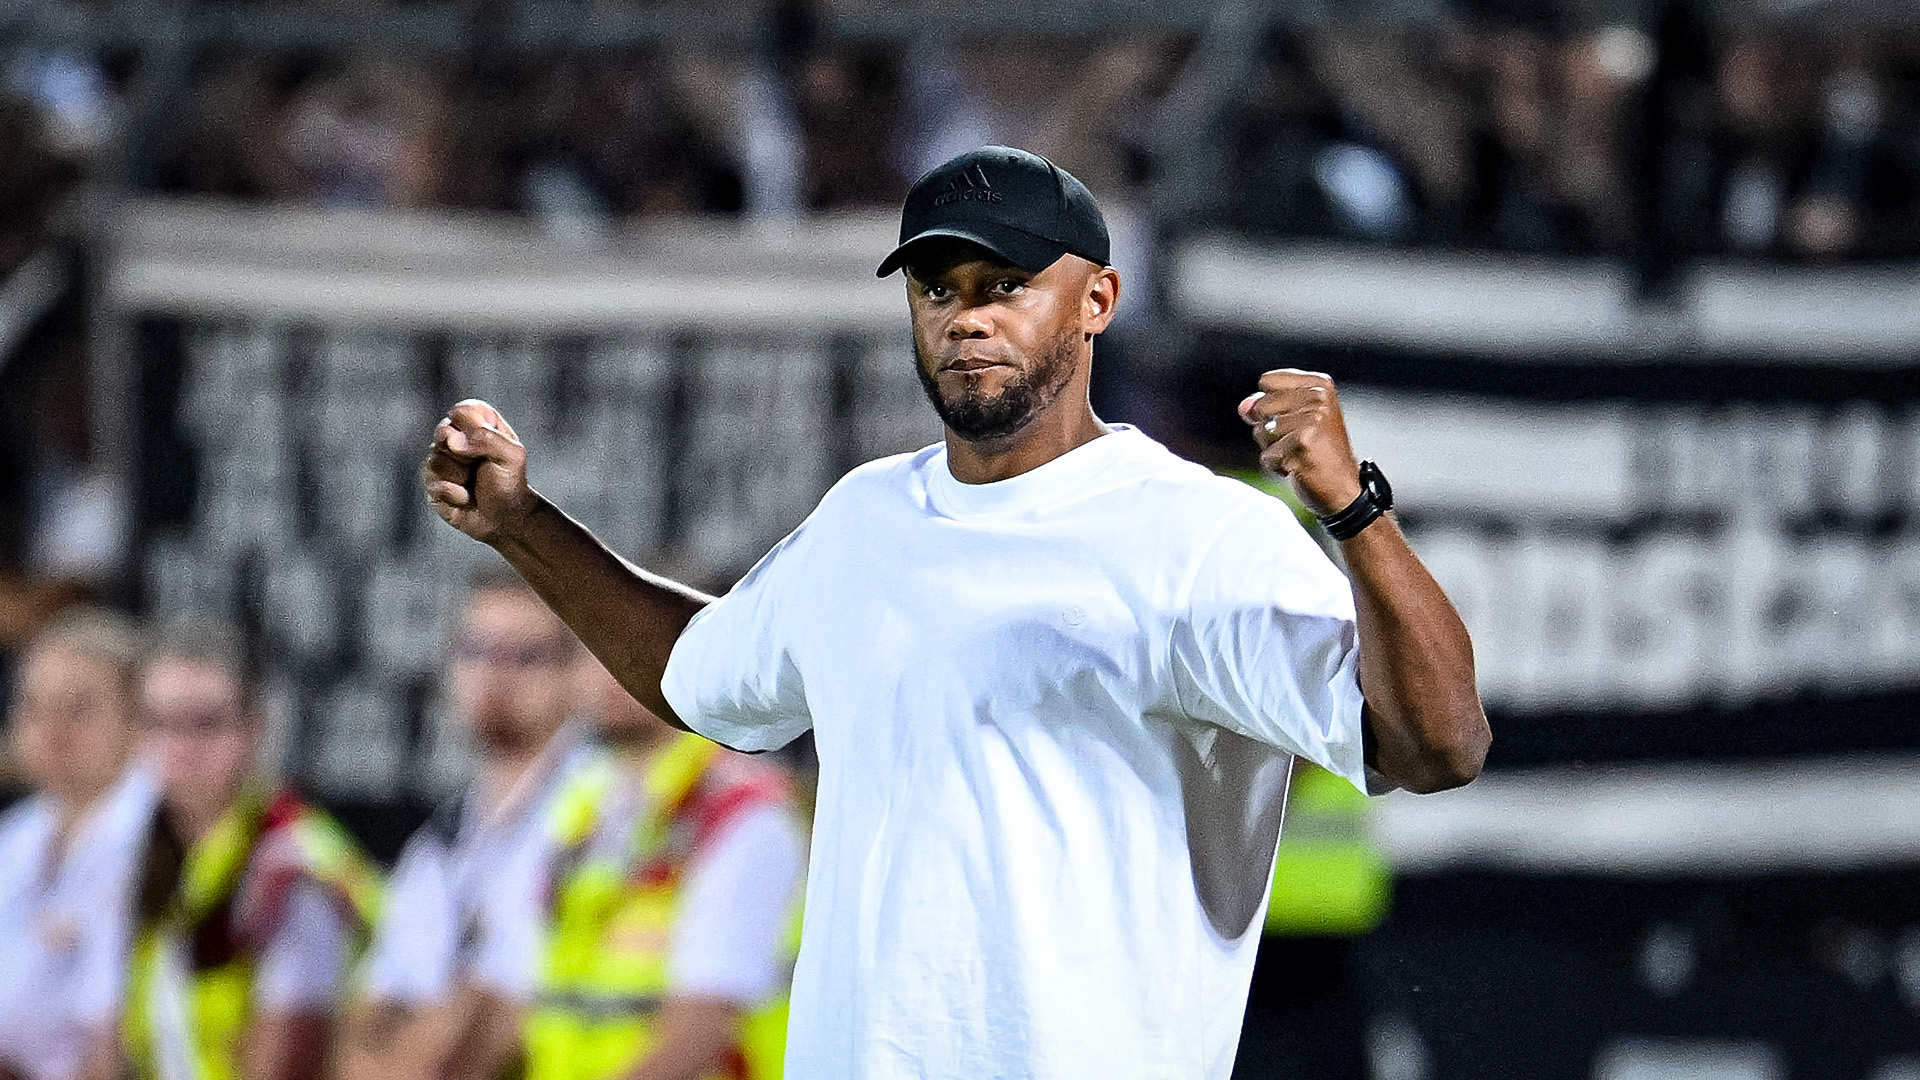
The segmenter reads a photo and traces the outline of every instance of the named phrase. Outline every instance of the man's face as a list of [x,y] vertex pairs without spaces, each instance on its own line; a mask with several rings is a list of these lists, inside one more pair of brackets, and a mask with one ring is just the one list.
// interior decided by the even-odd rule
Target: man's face
[[[970,442],[991,442],[1017,434],[1053,403],[1090,361],[1089,335],[1103,329],[1111,315],[1111,298],[1117,291],[1117,277],[1085,260],[1067,255],[1037,274],[1010,264],[977,245],[957,240],[929,240],[918,246],[906,276],[914,332],[917,373],[940,418],[956,435]],[[1103,306],[1093,295],[1097,280],[1112,278],[1114,289]]]
[[516,754],[536,752],[566,722],[573,699],[573,671],[581,647],[569,629],[534,593],[517,589],[482,589],[471,595],[453,651],[452,689],[461,713],[470,724],[484,752]]
[[252,711],[240,678],[213,662],[163,656],[148,664],[141,677],[137,695],[141,727],[159,763],[163,792],[169,804],[205,810],[222,808],[237,795],[255,766],[260,734],[260,720]]
[[114,665],[103,658],[72,647],[57,645],[30,651],[20,667],[12,712],[15,751],[33,785],[62,799],[85,801],[108,788],[124,769],[134,739],[132,694]]

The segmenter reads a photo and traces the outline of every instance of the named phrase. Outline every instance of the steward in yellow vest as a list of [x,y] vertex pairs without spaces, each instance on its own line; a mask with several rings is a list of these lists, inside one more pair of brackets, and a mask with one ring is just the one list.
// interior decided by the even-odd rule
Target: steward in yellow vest
[[[183,856],[174,885],[143,899],[128,988],[125,1030],[128,1059],[141,1080],[242,1080],[242,1047],[254,1012],[254,978],[257,959],[268,942],[295,929],[288,925],[295,888],[307,884],[334,906],[358,946],[379,903],[380,881],[377,871],[333,819],[285,791],[269,799],[250,790]],[[165,847],[170,839],[158,833],[152,842]],[[318,1045],[306,1051],[319,1057]]]
[[[537,995],[524,1032],[528,1080],[613,1080],[642,1073],[656,1055],[685,1067],[685,1074],[733,1080],[770,1080],[781,1075],[790,966],[797,940],[797,887],[804,856],[783,773],[777,768],[668,728],[650,715],[623,728],[602,714],[601,731],[612,749],[582,767],[559,795],[554,806],[555,858],[550,878],[548,936]],[[732,896],[713,893],[715,880],[740,884]],[[613,685],[621,710],[642,710]],[[688,892],[700,892],[697,911],[688,909]],[[719,863],[730,860],[743,872],[729,873]]]
[[161,806],[148,833],[136,894],[135,935],[126,995],[123,1044],[129,1073],[141,1080],[315,1080],[323,1071],[333,1018],[352,962],[380,900],[378,872],[335,822],[289,793],[271,794],[253,778],[263,725],[254,690],[232,637],[213,628],[188,628],[169,636],[143,666],[137,689],[138,715],[160,778]]

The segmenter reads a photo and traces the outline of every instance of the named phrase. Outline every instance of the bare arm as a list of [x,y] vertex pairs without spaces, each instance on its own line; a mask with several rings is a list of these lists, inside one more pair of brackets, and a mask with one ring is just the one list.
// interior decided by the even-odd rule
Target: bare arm
[[634,697],[673,726],[685,729],[659,687],[673,646],[692,617],[712,599],[695,590],[644,571],[625,561],[527,484],[525,448],[501,415],[485,402],[466,400],[456,405],[435,429],[431,451],[421,470],[429,504],[447,523],[498,550]]
[[[1478,776],[1492,738],[1476,688],[1471,641],[1462,620],[1391,518],[1381,518],[1341,545],[1351,576],[1357,611],[1367,764],[1412,792],[1433,792],[1463,785]],[[1261,392],[1241,402],[1241,416],[1253,425],[1264,467],[1287,477],[1307,508],[1324,515],[1344,508],[1361,494],[1358,471],[1331,380],[1318,373],[1283,370],[1267,372],[1260,381]]]
[[241,1073],[244,1080],[320,1080],[324,1072],[331,1028],[331,1017],[325,1012],[266,1013],[251,1021],[246,1034]]
[[472,986],[464,986],[457,992],[452,1012],[453,1030],[446,1055],[436,1075],[440,1080],[492,1080],[525,1071],[516,1067],[521,1057],[521,1010],[515,1003],[487,990]]
[[626,1075],[626,1080],[699,1080],[718,1071],[723,1054],[735,1043],[741,1016],[739,1008],[731,1002],[702,998],[675,998],[666,1001],[659,1016],[659,1038],[651,1052]]

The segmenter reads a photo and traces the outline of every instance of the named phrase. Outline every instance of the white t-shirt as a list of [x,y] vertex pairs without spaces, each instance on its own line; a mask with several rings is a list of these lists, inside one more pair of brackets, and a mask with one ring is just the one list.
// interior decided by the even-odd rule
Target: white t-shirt
[[514,792],[490,819],[484,817],[473,789],[446,805],[409,840],[389,881],[359,989],[365,997],[417,1006],[447,1000],[460,984],[470,982],[511,1000],[529,1000],[537,979],[543,905],[541,892],[552,848],[547,814],[553,798],[589,750],[571,728],[556,736],[528,768],[524,792]]
[[666,697],[691,727],[737,749],[776,748],[812,727],[822,770],[786,1061],[794,1078],[1221,1078],[1230,1074],[1274,858],[1291,755],[1300,754],[1357,784],[1364,782],[1355,612],[1348,583],[1278,501],[1178,458],[1139,432],[1122,427],[1016,478],[981,486],[955,481],[942,446],[858,467],[726,596],[699,613],[676,644],[663,681]]
[[133,877],[157,803],[157,788],[148,769],[135,766],[82,818],[62,860],[53,849],[57,814],[44,797],[34,796],[11,808],[0,822],[0,1061],[31,1080],[64,1080],[78,1070],[90,1039],[114,1023],[125,982],[131,933]]
[[252,1002],[255,1008],[267,1013],[290,1014],[333,1011],[346,979],[356,929],[338,900],[316,883],[302,881],[294,886],[285,901],[287,906],[277,931],[262,945],[255,970]]

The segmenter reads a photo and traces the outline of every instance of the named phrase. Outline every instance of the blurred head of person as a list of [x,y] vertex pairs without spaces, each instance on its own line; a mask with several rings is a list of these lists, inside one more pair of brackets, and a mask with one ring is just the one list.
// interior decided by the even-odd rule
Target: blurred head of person
[[470,726],[483,754],[521,756],[535,753],[556,734],[571,714],[574,699],[573,670],[584,649],[567,625],[516,575],[502,567],[475,575],[452,648],[451,689],[460,714]]
[[584,650],[575,671],[578,714],[589,719],[594,726],[595,734],[602,744],[620,753],[643,754],[671,739],[677,731],[630,695],[598,660]]
[[170,813],[190,838],[210,826],[232,805],[255,772],[264,724],[257,693],[237,632],[214,623],[179,626],[162,637],[148,654],[140,674],[137,693],[140,722],[160,772],[163,797]]
[[142,645],[131,622],[99,609],[73,609],[57,618],[28,645],[22,656],[13,692],[11,733],[15,755],[32,784],[69,810],[83,807],[112,786],[125,769],[136,740],[134,693]]

